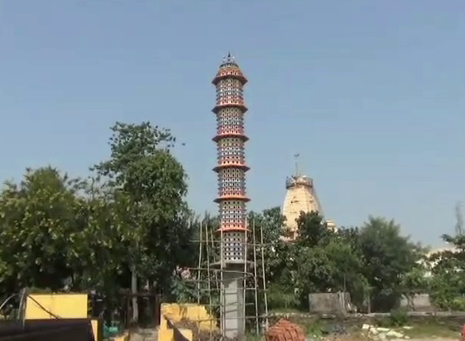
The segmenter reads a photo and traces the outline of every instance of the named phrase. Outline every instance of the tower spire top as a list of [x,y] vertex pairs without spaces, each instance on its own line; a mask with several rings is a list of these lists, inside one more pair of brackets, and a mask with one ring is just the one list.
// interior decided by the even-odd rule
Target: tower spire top
[[239,80],[243,87],[247,83],[247,79],[243,74],[235,60],[234,55],[229,51],[223,58],[216,75],[212,82],[215,86],[219,84],[220,81],[229,78]]
[[226,56],[223,57],[223,64],[226,64],[235,63],[235,59],[234,55],[231,54],[231,52],[228,52]]
[[294,155],[295,165],[295,177],[299,177],[300,176],[299,163],[299,159],[300,155],[299,153],[295,153]]

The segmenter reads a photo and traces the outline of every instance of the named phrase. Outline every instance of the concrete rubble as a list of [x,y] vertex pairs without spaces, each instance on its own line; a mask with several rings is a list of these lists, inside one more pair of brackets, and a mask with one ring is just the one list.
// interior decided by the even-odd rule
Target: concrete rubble
[[[409,339],[410,337],[399,331],[390,328],[378,327],[371,325],[367,324],[363,324],[362,330],[366,335],[369,338],[373,340],[379,341],[399,339]],[[411,329],[413,327],[406,326],[402,328],[405,330]]]

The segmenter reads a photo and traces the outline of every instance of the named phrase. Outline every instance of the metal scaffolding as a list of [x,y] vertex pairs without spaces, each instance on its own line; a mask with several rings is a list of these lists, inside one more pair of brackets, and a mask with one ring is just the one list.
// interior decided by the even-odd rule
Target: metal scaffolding
[[[243,284],[241,289],[245,299],[244,310],[242,315],[249,332],[260,335],[268,328],[268,309],[267,298],[263,230],[256,231],[255,221],[252,221],[244,242],[245,252],[247,258],[242,269],[232,270],[226,267],[220,256],[222,252],[222,233],[216,233],[217,228],[204,223],[200,224],[198,233],[199,239],[195,240],[199,248],[198,267],[189,269],[191,275],[189,281],[195,283],[197,303],[204,305],[208,308],[212,324],[219,327],[225,324],[220,322],[220,317],[224,319],[225,304],[221,298],[225,293],[225,282],[224,275],[233,273],[240,277]],[[221,330],[223,337],[225,332]]]

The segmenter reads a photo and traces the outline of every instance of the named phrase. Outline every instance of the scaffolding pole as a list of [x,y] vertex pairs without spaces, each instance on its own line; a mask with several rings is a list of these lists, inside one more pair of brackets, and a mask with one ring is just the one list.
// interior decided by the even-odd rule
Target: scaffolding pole
[[247,304],[246,300],[247,300],[246,294],[247,290],[246,291],[247,285],[247,275],[246,275],[248,271],[247,267],[248,265],[247,258],[248,260],[248,224],[246,224],[246,229],[244,239],[244,244],[245,242],[244,248],[245,258],[243,274],[243,279],[242,296],[244,297],[243,308],[243,317],[247,316],[246,308]]
[[265,330],[268,330],[269,326],[268,315],[268,309],[266,281],[265,268],[265,264],[264,249],[263,244],[264,246],[263,230],[263,226],[261,226],[260,229],[260,244],[262,263],[262,270],[263,290],[264,296],[265,316]]
[[[253,262],[254,276],[254,289],[255,311],[255,319],[256,331],[256,335],[260,334],[259,318],[258,309],[259,309],[258,302],[258,291],[257,293],[258,288],[257,267],[257,258],[256,247],[253,247],[253,256],[254,264]],[[253,236],[254,246],[256,242],[256,237],[255,220],[252,223]]]
[[[197,290],[196,304],[202,304],[208,307],[211,318],[208,319],[212,325],[220,326],[220,333],[225,337],[225,331],[221,327],[225,326],[227,321],[232,320],[225,313],[229,306],[225,299],[226,281],[234,274],[238,281],[243,284],[242,293],[245,300],[242,313],[236,319],[254,322],[253,332],[259,335],[263,332],[262,324],[267,330],[268,324],[268,309],[266,287],[265,261],[263,239],[263,225],[258,232],[254,218],[250,222],[244,239],[241,243],[246,256],[244,266],[233,268],[226,268],[222,255],[224,251],[224,246],[222,242],[223,233],[222,229],[215,237],[213,230],[216,228],[205,220],[200,224],[199,239],[194,241],[199,243],[199,254],[197,267],[188,270],[196,274],[188,279],[189,285]],[[210,331],[210,339],[213,340],[213,327]],[[262,282],[259,278],[259,271],[262,272]],[[195,321],[198,323],[205,322],[205,319]],[[260,307],[265,307],[263,315]],[[260,257],[262,266],[257,263]]]
[[[197,286],[197,304],[200,304],[201,298],[201,271],[198,271],[197,276],[198,281]],[[202,264],[202,251],[203,247],[202,243],[199,243],[199,253],[198,268],[200,268]],[[200,240],[202,240],[203,226],[203,221],[200,222],[200,227],[199,231],[200,237],[199,235]]]

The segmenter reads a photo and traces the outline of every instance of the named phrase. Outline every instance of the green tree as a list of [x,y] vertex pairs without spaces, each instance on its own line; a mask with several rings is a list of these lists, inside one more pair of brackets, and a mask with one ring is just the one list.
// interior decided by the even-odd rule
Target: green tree
[[78,179],[70,179],[67,175],[62,176],[57,169],[48,167],[35,170],[27,169],[23,179],[18,185],[12,182],[6,183],[0,195],[0,237],[3,246],[0,250],[0,281],[6,290],[13,292],[23,287],[33,287],[48,288],[55,290],[63,288],[73,277],[73,270],[72,265],[79,257],[79,250],[80,230],[75,217],[80,208],[81,203],[76,195],[84,184]]
[[[284,218],[281,214],[279,206],[271,209],[266,209],[260,213],[250,212],[248,219],[249,221],[249,242],[254,240],[257,247],[258,268],[262,271],[261,247],[263,247],[264,263],[266,277],[268,284],[275,282],[280,282],[280,277],[282,277],[282,272],[288,265],[285,253],[287,249],[281,238],[284,231]],[[252,257],[252,250],[249,250],[249,257]]]
[[120,208],[121,201],[115,200],[113,191],[94,179],[89,179],[82,190],[82,195],[79,199],[80,204],[75,216],[80,233],[74,240],[76,252],[76,256],[73,260],[72,267],[74,272],[73,277],[73,282],[75,290],[96,290],[104,294],[111,299],[115,296],[118,290],[122,288],[123,284],[119,278],[124,269],[127,254],[125,246],[125,234],[121,234],[123,218],[120,214],[125,210]]
[[427,270],[423,263],[424,262],[419,262],[407,272],[401,275],[401,279],[400,283],[401,293],[404,295],[408,302],[409,306],[414,307],[413,301],[413,297],[418,294],[428,293],[430,288],[430,279],[427,275]]
[[[190,215],[185,200],[187,190],[186,175],[182,166],[171,153],[175,140],[170,131],[153,126],[147,122],[137,125],[117,122],[112,128],[113,134],[110,140],[111,156],[109,160],[99,163],[93,168],[101,178],[107,181],[107,186],[112,188],[116,211],[114,215],[119,218],[119,234],[125,245],[128,265],[132,273],[131,286],[133,293],[138,289],[138,278],[148,282],[151,286],[156,285],[160,289],[169,287],[170,280],[177,265],[182,264],[191,248],[190,238],[192,234],[188,223]],[[137,298],[133,298],[133,321],[138,319]]]
[[432,254],[428,259],[430,264],[434,264],[431,270],[432,274],[430,282],[430,293],[433,303],[440,308],[455,311],[465,310],[465,301],[463,298],[465,295],[465,280],[463,273],[465,270],[465,236],[461,235],[453,236],[447,235],[443,235],[443,239],[453,248]]
[[[258,273],[261,282],[264,272],[268,291],[269,308],[274,309],[285,308],[283,309],[296,308],[299,303],[295,294],[295,258],[293,254],[294,248],[292,244],[284,242],[282,238],[285,231],[284,225],[285,219],[282,215],[279,207],[266,209],[260,213],[251,212],[249,216],[249,240],[254,240],[257,247],[257,263]],[[249,250],[250,258],[253,250]],[[253,234],[253,230],[255,230],[255,240]],[[263,261],[261,250],[263,247]]]
[[363,262],[357,247],[356,238],[356,229],[353,235],[348,230],[341,233],[336,233],[328,228],[322,217],[314,212],[306,214],[302,213],[298,221],[298,237],[295,243],[296,267],[296,287],[299,292],[302,305],[307,307],[308,301],[308,294],[313,293],[345,291],[350,293],[355,303],[361,303],[360,294],[367,285],[366,280],[362,274]]
[[421,247],[410,242],[408,237],[404,237],[400,235],[400,226],[393,221],[382,218],[369,217],[369,219],[360,230],[358,244],[364,260],[364,274],[369,283],[371,291],[372,308],[375,310],[388,311],[396,305],[402,293],[402,278],[416,266],[421,257]]
[[361,274],[363,265],[361,260],[352,250],[349,245],[337,240],[333,240],[328,243],[313,247],[308,247],[299,251],[297,258],[297,285],[305,304],[310,293],[333,292],[343,291],[351,293],[352,296],[356,296],[366,283],[364,278]]
[[298,230],[298,236],[296,242],[301,247],[311,247],[320,246],[327,243],[335,237],[335,232],[328,228],[326,223],[320,215],[316,212],[307,213],[302,212],[297,222]]
[[[183,264],[194,269],[187,269],[179,267],[172,284],[171,294],[171,298],[179,302],[196,302],[208,305],[211,299],[219,301],[219,292],[213,291],[208,291],[209,288],[207,283],[210,281],[210,287],[215,287],[219,286],[218,278],[213,271],[212,263],[218,263],[220,254],[219,241],[220,237],[218,233],[219,223],[218,217],[206,213],[201,217],[192,213],[190,225],[192,233],[191,245],[192,249],[188,254]],[[197,281],[192,281],[186,280],[186,275],[188,271],[190,278],[195,277]],[[209,274],[205,271],[197,269],[212,269]]]

